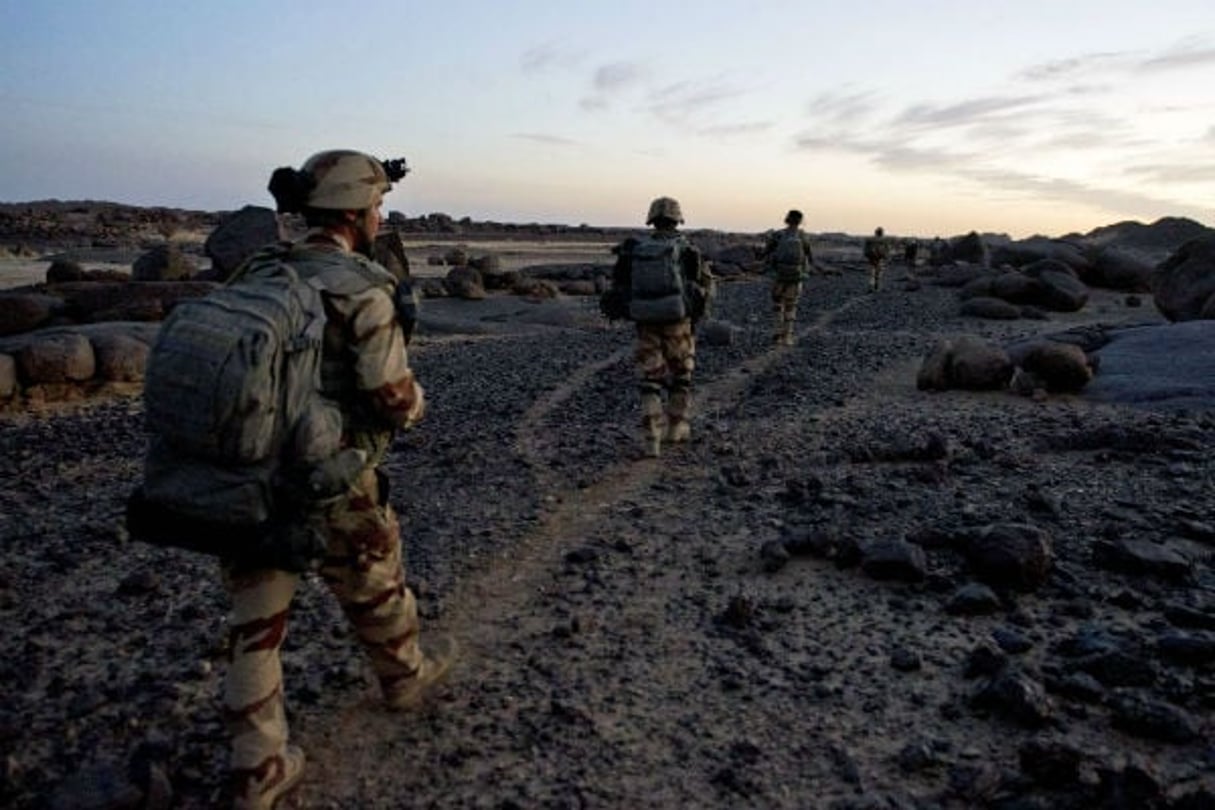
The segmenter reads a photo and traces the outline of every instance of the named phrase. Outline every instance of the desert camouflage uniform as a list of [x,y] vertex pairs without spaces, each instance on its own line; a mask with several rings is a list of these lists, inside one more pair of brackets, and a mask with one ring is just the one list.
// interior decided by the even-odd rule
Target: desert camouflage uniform
[[[425,398],[408,365],[405,346],[391,300],[382,289],[363,286],[326,294],[328,316],[321,387],[342,406],[346,444],[368,450],[370,462],[347,495],[325,509],[324,519],[328,532],[328,548],[319,576],[335,595],[360,642],[387,698],[416,675],[424,657],[418,645],[419,624],[414,596],[405,585],[399,525],[387,498],[386,482],[376,468],[387,452],[394,430],[422,418]],[[254,796],[267,793],[284,777],[288,737],[279,651],[285,635],[289,608],[300,575],[273,569],[243,569],[227,564],[223,576],[232,601],[228,671],[223,692],[224,715],[233,740],[231,763],[236,796]],[[312,237],[302,256],[313,250],[342,252],[344,248]],[[306,274],[305,258],[292,263]]]
[[874,236],[865,240],[863,253],[870,266],[870,290],[875,292],[881,289],[881,280],[885,264],[890,252],[890,244],[879,229]]
[[[636,323],[637,337],[634,355],[640,378],[639,386],[643,434],[649,448],[656,448],[664,437],[664,410],[663,393],[666,392],[665,413],[665,438],[669,441],[681,441],[687,438],[691,406],[691,391],[695,360],[694,320],[690,317],[666,324]],[[698,250],[685,241],[680,253],[684,279],[709,291],[712,287],[712,278]],[[612,284],[618,289],[629,290],[630,284],[629,242],[616,247],[617,258]],[[654,230],[653,238],[684,239],[676,230]]]
[[[769,271],[774,276],[771,294],[774,310],[774,342],[792,345],[794,341],[794,332],[798,305],[804,281],[813,262],[813,255],[809,236],[796,226],[772,233],[765,246],[765,255],[769,257]],[[803,258],[798,281],[782,280],[779,270],[771,263],[771,258],[781,238],[791,230],[796,231],[802,243]]]

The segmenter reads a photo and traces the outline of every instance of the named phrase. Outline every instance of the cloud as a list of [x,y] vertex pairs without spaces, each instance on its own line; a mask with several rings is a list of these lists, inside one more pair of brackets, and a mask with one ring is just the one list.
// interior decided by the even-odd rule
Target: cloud
[[947,105],[938,105],[925,103],[914,105],[908,108],[896,118],[895,123],[903,125],[947,127],[967,125],[992,116],[1024,108],[1042,101],[1046,97],[1041,95],[993,97],[981,97]]
[[1198,67],[1206,65],[1215,65],[1215,49],[1204,41],[1196,39],[1187,39],[1178,43],[1163,54],[1142,61],[1138,64],[1138,68],[1143,71],[1158,71]]
[[615,62],[599,66],[595,71],[591,82],[596,92],[604,93],[614,93],[628,86],[636,83],[645,76],[645,72],[641,65],[631,62]]
[[1149,182],[1165,185],[1206,183],[1215,182],[1215,165],[1208,165],[1200,166],[1176,164],[1147,164],[1128,167],[1125,172],[1130,175],[1141,178]]
[[579,54],[559,47],[551,43],[546,43],[529,48],[520,57],[520,65],[524,73],[540,73],[555,69],[570,69],[575,67],[581,62],[582,58]]
[[560,136],[542,133],[536,133],[520,132],[518,133],[512,133],[511,137],[519,139],[528,140],[547,145],[558,146],[576,146],[580,143],[575,140]]
[[1076,76],[1125,67],[1133,57],[1127,52],[1100,52],[1036,64],[1022,70],[1016,77],[1034,82],[1042,81],[1071,80]]
[[841,124],[855,121],[869,114],[874,109],[873,94],[869,92],[858,92],[847,94],[826,92],[809,101],[808,112],[813,117]]
[[769,130],[773,126],[771,122],[746,122],[740,123],[705,126],[696,131],[697,135],[712,137],[727,137],[737,135],[753,134]]

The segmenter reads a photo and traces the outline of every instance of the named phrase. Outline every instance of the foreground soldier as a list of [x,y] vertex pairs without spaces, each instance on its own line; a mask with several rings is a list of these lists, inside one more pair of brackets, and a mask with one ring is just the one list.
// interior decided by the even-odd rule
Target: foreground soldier
[[[660,456],[662,440],[672,443],[686,442],[690,437],[691,382],[695,363],[694,325],[705,313],[713,282],[700,253],[676,230],[684,220],[678,200],[662,196],[651,203],[645,223],[654,229],[645,239],[629,238],[613,249],[617,256],[613,274],[613,288],[628,300],[628,317],[637,324],[636,360],[640,374],[640,396],[645,453],[652,457]],[[663,391],[667,392],[665,434]]]
[[[303,240],[287,249],[285,259],[304,279],[325,269],[326,315],[321,373],[323,393],[340,407],[343,445],[365,451],[367,462],[347,493],[325,507],[322,517],[328,545],[319,574],[338,600],[369,659],[389,708],[406,709],[416,706],[427,689],[446,675],[452,656],[426,657],[418,643],[419,625],[414,596],[405,584],[398,522],[387,496],[387,479],[378,467],[388,450],[395,430],[416,423],[424,413],[424,396],[408,365],[403,333],[385,286],[365,283],[370,274],[388,274],[369,259],[380,220],[381,195],[392,187],[382,164],[371,156],[351,151],[327,151],[311,157],[300,170],[278,169],[270,185],[280,211],[302,213],[309,230]],[[285,635],[289,608],[300,574],[274,568],[251,568],[229,560],[224,567],[224,582],[232,601],[229,662],[223,697],[225,719],[232,736],[231,764],[236,808],[269,808],[300,780],[304,759],[301,749],[289,744],[279,651]],[[347,276],[333,275],[335,262],[352,270]]]
[[787,227],[772,234],[765,245],[764,253],[767,263],[767,271],[774,277],[771,293],[775,314],[773,342],[788,346],[795,345],[794,330],[798,303],[809,268],[814,263],[809,237],[799,228],[804,216],[797,210],[790,210],[784,220]]
[[863,254],[870,266],[871,275],[870,280],[870,292],[878,292],[881,287],[881,279],[885,263],[890,253],[890,246],[884,235],[882,226],[875,229],[874,236],[865,240],[863,248]]

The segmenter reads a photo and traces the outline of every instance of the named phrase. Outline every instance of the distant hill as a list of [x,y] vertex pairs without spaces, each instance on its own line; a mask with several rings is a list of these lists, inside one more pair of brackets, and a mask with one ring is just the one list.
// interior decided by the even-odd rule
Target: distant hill
[[1122,247],[1149,250],[1173,250],[1191,239],[1210,233],[1212,229],[1188,218],[1176,217],[1164,217],[1149,225],[1134,221],[1125,221],[1095,229],[1083,237],[1096,245],[1115,243]]

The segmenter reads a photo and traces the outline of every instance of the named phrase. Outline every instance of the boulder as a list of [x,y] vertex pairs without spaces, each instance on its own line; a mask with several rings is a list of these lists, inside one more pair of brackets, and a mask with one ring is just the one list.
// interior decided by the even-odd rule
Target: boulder
[[553,299],[559,297],[560,291],[554,282],[544,279],[521,277],[519,282],[515,286],[512,291],[515,295],[541,300]]
[[33,293],[2,293],[0,297],[0,336],[17,334],[30,331],[43,325],[64,309],[63,301],[57,297]]
[[480,256],[470,257],[468,261],[469,266],[480,271],[484,275],[496,274],[501,272],[501,259],[497,254],[487,253]]
[[434,278],[431,277],[418,279],[415,285],[415,291],[423,298],[439,298],[448,297],[450,294],[446,284],[442,279]]
[[482,277],[484,285],[487,290],[508,290],[513,289],[521,277],[520,271],[512,270],[489,273],[483,273]]
[[238,211],[223,218],[204,243],[204,254],[211,260],[213,276],[220,281],[225,280],[253,253],[268,244],[286,240],[286,235],[275,212],[267,207],[247,205]]
[[564,281],[557,284],[558,288],[561,293],[573,296],[589,296],[598,294],[599,290],[595,281],[587,280],[578,280],[576,281]]
[[1026,352],[1021,364],[1023,368],[1041,382],[1046,389],[1053,393],[1078,393],[1091,381],[1093,374],[1088,357],[1079,346],[1051,341],[1044,341],[1033,346]]
[[46,275],[46,284],[53,284],[84,280],[85,272],[83,268],[78,262],[68,259],[56,259],[49,265]]
[[1157,308],[1169,321],[1184,321],[1215,317],[1215,249],[1215,234],[1194,239],[1184,244],[1158,267],[1152,277],[1152,288]]
[[82,335],[73,333],[57,333],[35,337],[17,352],[17,362],[21,379],[28,384],[79,382],[90,379],[94,376],[96,368],[95,356],[90,341]]
[[481,300],[485,298],[486,292],[482,280],[481,274],[476,270],[463,265],[455,265],[448,273],[444,281],[451,296],[470,300]]
[[150,349],[148,344],[134,337],[121,334],[102,334],[92,338],[91,342],[96,360],[96,376],[104,380],[114,382],[138,382],[143,381]]
[[1110,246],[1100,250],[1096,255],[1092,270],[1087,277],[1088,283],[1095,286],[1121,291],[1142,293],[1151,291],[1153,264],[1136,253],[1126,249]]
[[446,264],[453,267],[462,267],[468,264],[468,253],[466,249],[460,246],[448,249],[443,255],[443,259]]
[[1003,388],[1011,379],[1014,368],[1006,350],[973,336],[963,336],[953,340],[940,341],[926,356],[917,377],[917,387],[923,390],[944,390],[956,388],[972,390],[987,390]]
[[181,281],[177,282],[151,282],[105,283],[77,282],[58,286],[55,291],[63,298],[67,311],[78,321],[86,322],[103,319],[97,317],[98,313],[128,310],[138,302],[156,302],[166,314],[178,300],[206,295],[218,287],[216,283],[204,281]]
[[966,235],[951,241],[948,248],[948,260],[955,262],[963,262],[985,268],[991,266],[991,256],[988,246],[977,232],[972,231]]
[[132,279],[137,282],[158,281],[174,281],[187,279],[199,271],[192,259],[185,255],[176,244],[163,244],[155,247],[146,252],[135,261],[132,267]]
[[1072,242],[1042,237],[1032,237],[1025,240],[1020,240],[993,246],[991,250],[991,263],[997,266],[1006,264],[1014,267],[1021,268],[1045,260],[1057,262],[1069,268],[1079,277],[1085,277],[1091,268],[1092,263],[1082,246]]
[[986,268],[978,265],[964,264],[955,264],[942,267],[937,273],[935,282],[938,286],[951,287],[963,287],[978,279],[988,276],[991,272]]
[[1014,271],[1006,271],[991,279],[990,294],[995,297],[1014,304],[1040,304],[1043,296],[1043,286],[1040,280],[1022,272]]
[[980,581],[996,587],[1009,587],[1027,591],[1035,589],[1044,583],[1053,565],[1053,550],[1051,540],[1045,531],[1030,524],[1010,523],[988,525],[980,531],[968,537],[963,552],[970,570]]
[[1085,284],[1069,272],[1063,272],[1056,270],[1046,270],[1039,274],[1038,279],[1042,287],[1042,297],[1040,305],[1051,311],[1062,312],[1075,312],[1083,308],[1088,301],[1089,291]]

